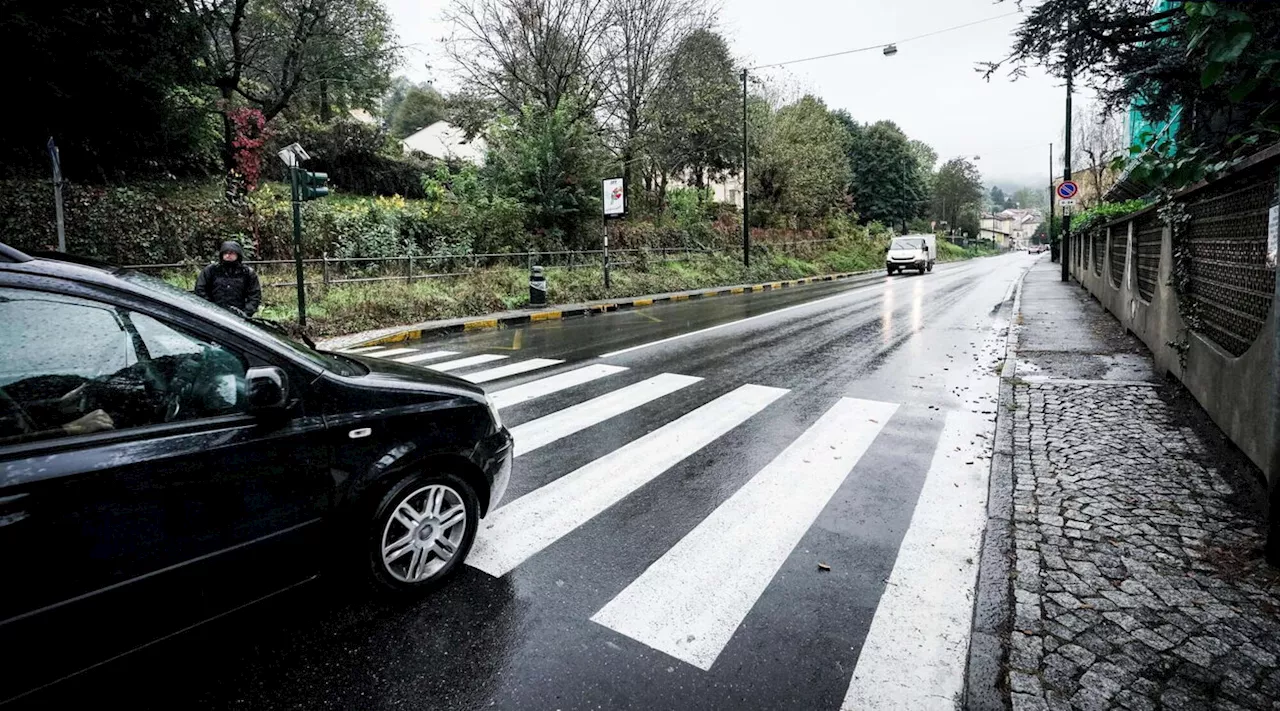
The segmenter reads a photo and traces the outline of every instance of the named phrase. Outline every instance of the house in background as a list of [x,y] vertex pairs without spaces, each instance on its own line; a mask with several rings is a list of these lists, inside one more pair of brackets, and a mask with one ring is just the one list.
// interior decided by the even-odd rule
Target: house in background
[[371,126],[380,126],[382,123],[367,110],[362,108],[354,108],[349,110],[348,114],[351,120],[363,124]]
[[[743,195],[742,180],[740,175],[726,175],[722,177],[705,181],[705,187],[711,190],[713,201],[717,203],[732,204],[741,209],[743,205]],[[692,182],[686,182],[683,176],[673,175],[668,179],[667,186],[668,191],[681,188],[693,187]]]
[[483,138],[478,136],[468,141],[463,129],[442,120],[434,123],[408,136],[401,142],[405,152],[420,152],[430,157],[442,160],[460,161],[481,166],[485,160],[487,145]]
[[990,241],[997,245],[1006,249],[1022,250],[1026,248],[1039,226],[1044,220],[1044,215],[1037,209],[1009,209],[996,213],[985,213],[980,216],[980,239]]

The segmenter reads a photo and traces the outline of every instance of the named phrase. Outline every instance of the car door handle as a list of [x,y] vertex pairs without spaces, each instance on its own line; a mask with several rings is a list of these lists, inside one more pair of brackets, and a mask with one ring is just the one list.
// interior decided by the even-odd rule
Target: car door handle
[[23,499],[29,496],[26,492],[0,497],[0,507],[7,507],[8,505]]
[[0,528],[14,524],[29,517],[25,509],[21,508],[19,502],[26,498],[30,495],[26,493],[20,493],[16,494],[0,497]]

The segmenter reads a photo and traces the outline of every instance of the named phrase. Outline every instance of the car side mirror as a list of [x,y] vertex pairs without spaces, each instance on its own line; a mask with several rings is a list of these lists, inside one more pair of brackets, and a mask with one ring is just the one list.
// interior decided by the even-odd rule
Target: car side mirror
[[249,368],[246,375],[249,405],[252,411],[262,411],[277,410],[286,407],[288,400],[288,380],[286,372],[278,367],[273,366]]

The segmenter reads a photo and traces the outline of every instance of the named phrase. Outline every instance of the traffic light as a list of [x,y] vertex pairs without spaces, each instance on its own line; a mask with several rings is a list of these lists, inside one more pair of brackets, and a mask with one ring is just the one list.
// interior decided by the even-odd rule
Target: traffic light
[[300,198],[304,201],[326,197],[329,193],[329,189],[326,185],[328,178],[327,173],[314,172],[299,170],[298,174]]

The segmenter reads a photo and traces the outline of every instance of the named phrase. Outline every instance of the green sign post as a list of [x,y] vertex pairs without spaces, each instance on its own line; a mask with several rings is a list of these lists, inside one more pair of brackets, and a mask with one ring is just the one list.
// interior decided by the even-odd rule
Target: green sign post
[[325,197],[330,193],[327,186],[328,174],[302,170],[295,161],[290,168],[290,175],[293,219],[294,252],[296,272],[299,326],[306,328],[306,304],[304,270],[302,251],[302,238],[300,206],[301,202]]

